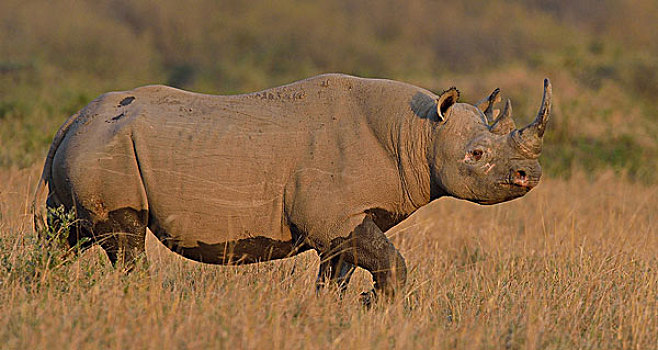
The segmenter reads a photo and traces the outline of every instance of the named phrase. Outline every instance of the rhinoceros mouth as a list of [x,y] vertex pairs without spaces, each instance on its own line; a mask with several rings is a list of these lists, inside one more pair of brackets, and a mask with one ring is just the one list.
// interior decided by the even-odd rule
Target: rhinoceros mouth
[[538,180],[525,180],[521,181],[507,181],[503,183],[505,187],[506,186],[512,188],[517,188],[524,189],[528,191],[535,187],[539,182]]
[[496,199],[471,199],[470,201],[474,202],[481,205],[491,205],[500,203],[512,200],[521,197],[525,195],[534,187],[538,184],[538,180],[529,181],[524,185],[519,184],[515,183],[511,180],[505,180],[497,182],[497,183],[502,189],[501,197]]
[[524,176],[521,178],[517,178],[511,174],[504,180],[497,183],[500,185],[514,189],[523,189],[528,191],[537,186],[539,182],[539,178],[529,177]]
[[539,181],[538,179],[526,179],[522,181],[515,180],[511,178],[503,181],[499,181],[498,185],[506,189],[515,197],[521,196],[525,194],[538,185]]

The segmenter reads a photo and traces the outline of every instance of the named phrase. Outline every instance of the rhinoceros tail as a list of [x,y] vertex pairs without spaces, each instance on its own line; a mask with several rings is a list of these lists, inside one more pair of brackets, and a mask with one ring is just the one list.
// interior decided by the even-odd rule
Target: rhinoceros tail
[[[41,232],[47,223],[46,208],[45,201],[39,202],[40,199],[43,199],[43,195],[49,182],[51,181],[52,171],[52,165],[55,154],[57,150],[67,133],[70,127],[80,115],[79,111],[68,118],[64,124],[59,129],[55,135],[52,143],[49,149],[39,182],[37,184],[31,207],[33,218],[33,229],[35,234]],[[54,196],[54,193],[50,193],[48,197]],[[55,198],[48,198],[57,201]],[[37,205],[38,201],[41,205]]]

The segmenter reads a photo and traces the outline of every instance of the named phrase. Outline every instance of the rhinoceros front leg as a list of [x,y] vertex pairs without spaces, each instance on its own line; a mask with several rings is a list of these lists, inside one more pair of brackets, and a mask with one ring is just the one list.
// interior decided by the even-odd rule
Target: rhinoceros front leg
[[326,255],[321,253],[320,260],[320,264],[318,276],[316,282],[316,292],[318,292],[329,284],[336,283],[339,289],[339,292],[342,296],[348,285],[356,266],[346,261],[342,254]]
[[392,297],[396,291],[405,285],[407,272],[406,264],[403,257],[382,231],[374,222],[370,216],[365,216],[362,223],[355,227],[349,236],[336,238],[331,241],[331,248],[329,253],[339,256],[346,262],[364,268],[372,274],[374,282],[374,295],[365,294],[364,301],[367,305],[375,294],[382,294],[387,297]]

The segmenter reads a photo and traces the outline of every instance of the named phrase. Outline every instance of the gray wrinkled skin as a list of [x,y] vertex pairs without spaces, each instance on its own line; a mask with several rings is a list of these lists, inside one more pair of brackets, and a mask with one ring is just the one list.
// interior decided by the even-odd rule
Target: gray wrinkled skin
[[[47,207],[75,208],[81,221],[68,242],[73,245],[83,236],[104,247],[113,263],[124,263],[128,270],[136,257],[143,253],[147,227],[169,248],[190,259],[216,264],[249,263],[284,258],[312,248],[322,257],[317,288],[334,281],[344,288],[357,265],[373,273],[375,290],[391,296],[406,281],[405,261],[384,233],[422,206],[445,195],[485,204],[494,204],[523,196],[538,183],[542,171],[537,160],[550,108],[551,87],[546,79],[542,105],[535,121],[520,130],[513,124],[510,101],[498,116],[493,107],[498,100],[498,89],[475,106],[458,102],[459,93],[454,87],[438,96],[421,88],[395,81],[329,74],[254,93],[234,96],[215,96],[192,93],[163,86],[148,86],[129,91],[104,94],[69,119],[57,132],[46,160],[34,206],[47,185]],[[35,213],[35,225],[43,225],[42,213]]]

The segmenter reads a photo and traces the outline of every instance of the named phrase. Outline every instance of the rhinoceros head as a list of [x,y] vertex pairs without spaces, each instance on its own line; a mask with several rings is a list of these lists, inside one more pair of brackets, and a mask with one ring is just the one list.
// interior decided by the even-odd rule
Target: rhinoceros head
[[537,116],[533,122],[520,129],[516,128],[511,116],[511,104],[508,99],[502,112],[496,116],[493,106],[499,99],[497,89],[487,98],[476,104],[456,103],[460,93],[453,87],[441,94],[437,101],[437,110],[439,125],[434,132],[432,175],[440,193],[482,204],[493,204],[513,199],[524,195],[538,184],[541,174],[541,168],[537,159],[541,153],[543,137],[551,105],[551,85],[547,78],[544,82],[543,100]]

